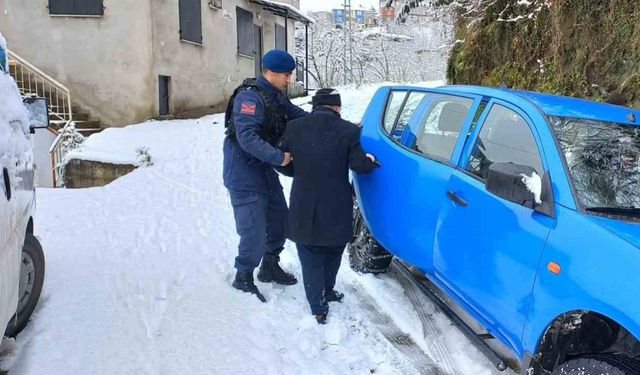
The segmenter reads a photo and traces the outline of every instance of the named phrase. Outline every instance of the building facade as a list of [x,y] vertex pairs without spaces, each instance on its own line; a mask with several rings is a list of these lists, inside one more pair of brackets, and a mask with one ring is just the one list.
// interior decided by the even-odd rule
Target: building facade
[[261,55],[269,49],[276,48],[294,51],[294,20],[309,22],[307,18],[297,11],[299,0],[281,0],[277,3],[263,0],[10,0],[0,0],[0,30],[7,40],[9,49],[68,88],[74,103],[101,120],[103,126],[119,126],[138,122],[155,116],[214,106],[220,107],[244,78],[254,76],[259,71]]

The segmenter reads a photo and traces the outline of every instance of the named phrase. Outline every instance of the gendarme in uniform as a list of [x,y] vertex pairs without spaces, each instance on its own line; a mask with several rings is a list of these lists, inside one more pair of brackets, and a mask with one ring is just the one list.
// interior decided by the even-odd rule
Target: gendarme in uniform
[[237,272],[233,285],[237,289],[255,294],[264,303],[264,299],[253,282],[253,270],[262,262],[258,276],[259,281],[290,285],[298,282],[294,276],[283,271],[278,264],[280,251],[284,248],[287,216],[287,208],[281,185],[274,167],[286,164],[289,156],[275,147],[284,130],[287,121],[306,116],[306,112],[292,104],[283,92],[295,67],[294,57],[283,51],[271,50],[263,58],[263,74],[255,80],[248,80],[236,90],[233,102],[229,104],[226,121],[228,128],[223,151],[224,155],[223,174],[224,185],[228,189],[234,212],[236,227],[240,240],[235,265]]

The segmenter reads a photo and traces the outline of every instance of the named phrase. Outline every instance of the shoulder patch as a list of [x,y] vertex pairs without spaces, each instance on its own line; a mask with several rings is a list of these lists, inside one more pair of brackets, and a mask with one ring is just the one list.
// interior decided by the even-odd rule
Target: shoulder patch
[[247,101],[242,101],[241,104],[240,109],[240,113],[250,115],[255,115],[256,107],[256,103]]

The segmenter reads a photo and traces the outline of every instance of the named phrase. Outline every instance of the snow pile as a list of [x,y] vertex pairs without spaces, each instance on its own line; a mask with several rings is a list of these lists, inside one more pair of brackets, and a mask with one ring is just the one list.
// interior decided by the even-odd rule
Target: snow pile
[[[0,72],[0,151],[2,151],[0,157],[9,159],[8,166],[24,167],[32,161],[31,143],[29,137],[29,126],[28,113],[23,104],[17,85],[10,75]],[[6,42],[0,33],[0,43],[6,48]]]
[[531,193],[534,194],[535,204],[541,204],[542,181],[540,177],[536,172],[532,172],[532,176],[528,176],[524,174],[521,174],[522,180],[523,182]]
[[[148,121],[143,123],[120,128],[108,128],[99,133],[90,136],[77,148],[70,152],[67,156],[67,160],[72,159],[88,160],[114,164],[126,164],[137,165],[141,162],[138,150],[152,151],[154,161],[158,158],[168,157],[166,153],[167,145],[177,141],[173,138],[162,136],[167,133],[167,128],[177,132],[184,121],[172,121],[166,122]],[[185,155],[192,150],[184,149]],[[196,120],[196,124],[201,124],[200,120]]]

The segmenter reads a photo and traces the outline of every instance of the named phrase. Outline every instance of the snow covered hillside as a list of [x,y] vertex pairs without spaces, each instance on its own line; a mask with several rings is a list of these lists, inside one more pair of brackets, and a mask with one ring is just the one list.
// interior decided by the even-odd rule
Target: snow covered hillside
[[[238,240],[228,194],[222,183],[223,114],[193,120],[153,121],[100,133],[89,138],[81,154],[88,158],[102,159],[106,150],[112,159],[135,161],[135,147],[147,146],[154,165],[142,167],[104,187],[78,190],[39,189],[35,232],[41,239],[47,260],[47,274],[40,303],[29,326],[15,341],[5,339],[0,350],[0,369],[13,374],[365,374],[416,374],[420,373],[493,374],[492,366],[443,315],[422,316],[412,307],[417,297],[405,294],[402,284],[391,275],[359,276],[350,270],[345,256],[336,288],[346,294],[343,304],[332,304],[328,326],[318,326],[308,310],[302,283],[289,287],[257,283],[269,302],[263,305],[253,296],[234,290],[230,285],[234,275],[233,260]],[[344,117],[358,122],[376,86],[343,89]],[[301,269],[292,243],[287,243],[281,263],[301,280]],[[289,190],[290,180],[282,178],[285,189]],[[420,300],[433,312],[430,302]]]

